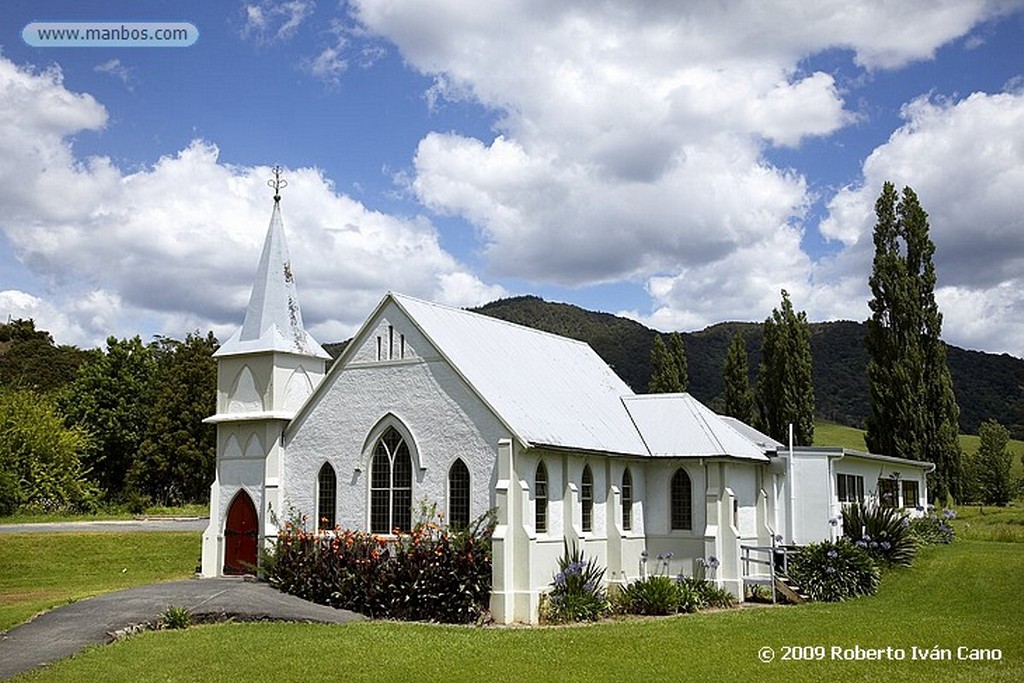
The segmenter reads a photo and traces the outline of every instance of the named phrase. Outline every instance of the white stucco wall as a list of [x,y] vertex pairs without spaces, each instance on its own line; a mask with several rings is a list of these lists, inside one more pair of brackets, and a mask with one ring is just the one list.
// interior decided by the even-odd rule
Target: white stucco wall
[[[285,438],[283,489],[285,504],[313,519],[316,513],[316,476],[325,461],[335,468],[338,487],[337,524],[343,528],[369,529],[369,466],[375,439],[386,423],[400,425],[412,438],[414,509],[420,502],[437,503],[440,510],[447,512],[447,472],[456,458],[461,458],[469,470],[471,482],[471,518],[494,506],[493,494],[495,457],[499,440],[512,436],[457,374],[401,316],[395,308],[381,312],[387,316],[362,339],[345,366],[329,376],[309,407],[291,424]],[[386,336],[388,324],[405,337],[407,354],[405,359],[377,361],[376,333],[383,329]]]

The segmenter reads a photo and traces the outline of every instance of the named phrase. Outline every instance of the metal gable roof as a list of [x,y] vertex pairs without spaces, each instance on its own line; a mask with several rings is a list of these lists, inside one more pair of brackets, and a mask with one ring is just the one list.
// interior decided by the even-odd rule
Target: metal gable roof
[[586,343],[566,338],[490,317],[397,294],[389,294],[417,325],[438,351],[442,353],[478,394],[519,437],[531,444],[631,455],[648,455],[647,450],[631,419],[622,406],[621,397],[634,395],[632,391]]
[[656,456],[726,457],[763,462],[769,461],[764,450],[731,426],[718,415],[688,394],[659,394],[623,397],[622,402],[641,434],[651,455]]

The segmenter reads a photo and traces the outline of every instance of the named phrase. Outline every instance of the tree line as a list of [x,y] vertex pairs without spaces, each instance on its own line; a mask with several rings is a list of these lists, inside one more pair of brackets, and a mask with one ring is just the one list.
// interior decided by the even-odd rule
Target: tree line
[[[936,276],[927,215],[912,188],[906,187],[901,194],[887,181],[875,205],[876,223],[873,233],[875,251],[869,285],[872,294],[865,343],[868,354],[867,378],[871,410],[864,439],[870,452],[935,463],[935,471],[929,475],[929,491],[933,499],[1005,504],[1024,487],[1024,483],[1012,479],[1007,429],[990,419],[980,429],[981,446],[973,458],[961,451],[958,433],[959,412],[941,334],[942,318],[934,294]],[[723,366],[724,413],[754,426],[777,441],[788,444],[791,430],[794,445],[807,446],[813,443],[815,398],[812,378],[811,333],[805,312],[796,313],[787,292],[783,289],[781,305],[763,323],[760,366],[755,387],[750,386],[746,342],[738,332],[731,340]],[[685,391],[687,383],[687,364],[682,336],[671,332],[668,344],[656,336],[651,357],[650,392]]]
[[216,367],[212,355],[219,345],[212,333],[187,335],[183,341],[161,336],[145,345],[138,336],[130,339],[108,338],[105,348],[88,351],[54,344],[48,332],[36,329],[32,320],[15,320],[0,326],[0,514],[9,514],[19,508],[30,512],[91,511],[104,506],[125,506],[136,512],[150,504],[171,505],[207,501],[215,465],[215,428],[201,421],[214,413],[216,396]]

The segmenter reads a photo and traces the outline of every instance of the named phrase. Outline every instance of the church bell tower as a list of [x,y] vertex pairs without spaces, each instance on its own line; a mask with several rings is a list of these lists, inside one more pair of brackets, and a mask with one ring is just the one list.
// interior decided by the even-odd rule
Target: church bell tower
[[266,538],[276,535],[278,517],[284,517],[281,483],[282,438],[284,429],[323,378],[329,356],[304,327],[281,218],[280,190],[287,185],[278,166],[268,184],[274,189],[272,214],[242,327],[214,355],[217,361],[218,382],[216,414],[204,420],[217,426],[216,477],[211,487],[210,522],[203,536],[202,569],[203,576],[254,572],[259,548]]

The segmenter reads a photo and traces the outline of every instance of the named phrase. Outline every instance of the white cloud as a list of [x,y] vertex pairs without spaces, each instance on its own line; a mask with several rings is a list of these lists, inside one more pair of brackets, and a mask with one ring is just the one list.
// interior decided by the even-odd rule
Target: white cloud
[[1007,351],[1024,357],[1024,222],[1020,193],[1024,183],[1024,92],[991,94],[975,93],[958,101],[922,97],[903,107],[904,124],[863,163],[863,184],[840,191],[829,204],[830,214],[823,223],[821,231],[850,245],[831,263],[823,264],[824,275],[837,282],[869,271],[873,250],[871,235],[875,219],[873,206],[885,180],[899,187],[912,186],[929,215],[930,233],[936,247],[939,301],[945,314],[944,336],[951,341],[973,347]]
[[[19,68],[0,57],[0,204],[6,207],[0,226],[18,259],[47,281],[48,292],[8,292],[0,302],[39,316],[61,342],[94,345],[111,333],[122,337],[146,330],[178,337],[194,329],[213,329],[223,337],[241,322],[270,214],[269,168],[229,166],[219,161],[217,146],[202,140],[139,171],[124,174],[105,159],[77,160],[67,140],[81,131],[102,127],[107,115],[91,97],[67,92],[56,70],[39,73]],[[387,288],[462,305],[483,303],[505,292],[480,281],[441,247],[434,226],[424,218],[401,219],[376,212],[342,194],[315,168],[286,169],[289,184],[281,203],[307,325],[326,342],[351,333]]]
[[[800,70],[803,59],[828,48],[846,48],[866,69],[893,68],[932,56],[935,50],[1010,6],[998,4],[903,2],[894,7],[843,2],[765,4],[756,1],[729,3],[529,3],[510,0],[483,5],[458,1],[359,0],[352,14],[371,32],[393,41],[410,64],[435,80],[425,96],[433,109],[443,100],[473,100],[499,113],[497,138],[482,141],[453,132],[429,134],[420,141],[408,185],[420,201],[437,213],[464,217],[479,230],[488,264],[494,273],[577,286],[603,282],[647,280],[659,317],[703,322],[714,308],[716,317],[749,315],[752,302],[776,301],[780,287],[819,278],[795,237],[812,200],[802,176],[772,166],[763,159],[764,146],[797,146],[810,137],[826,136],[855,120],[830,74]],[[851,241],[857,235],[834,228],[830,236]],[[791,254],[778,254],[780,230]],[[700,303],[717,286],[713,307]],[[841,309],[822,298],[821,309]]]
[[110,59],[94,67],[94,72],[108,74],[120,80],[129,91],[133,91],[133,80],[134,82],[133,70],[125,65],[118,59]]
[[244,6],[245,22],[241,31],[243,38],[250,38],[260,43],[265,43],[289,40],[312,13],[315,6],[315,2],[303,0],[289,0],[282,2],[271,0],[263,0],[256,4],[248,4]]

